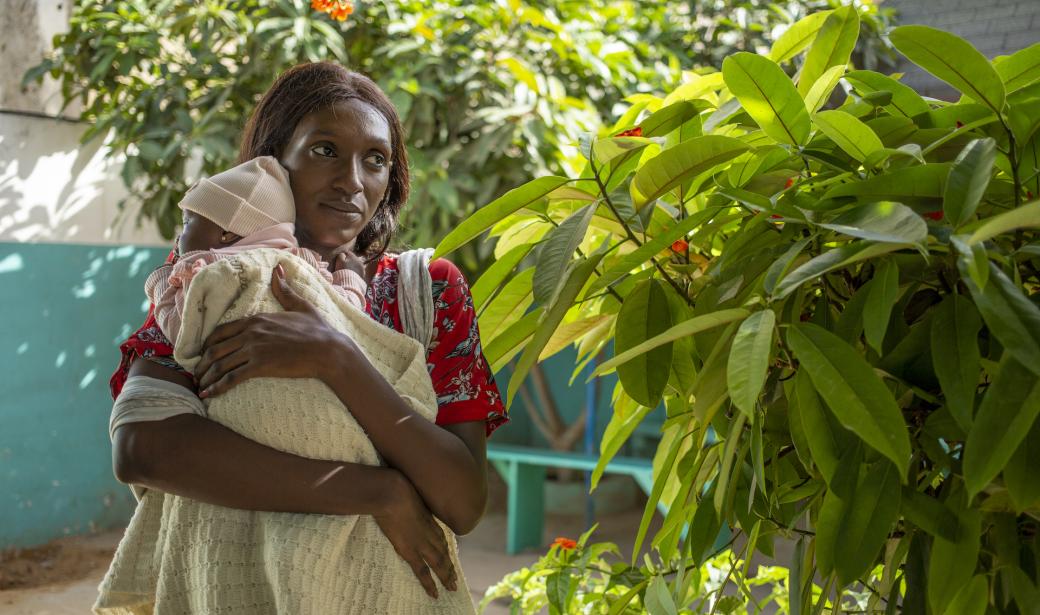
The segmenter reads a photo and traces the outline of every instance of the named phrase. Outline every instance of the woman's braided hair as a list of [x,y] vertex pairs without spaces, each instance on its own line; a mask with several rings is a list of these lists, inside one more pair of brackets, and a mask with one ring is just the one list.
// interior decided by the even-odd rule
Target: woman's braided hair
[[385,118],[390,128],[392,149],[390,175],[386,192],[371,220],[358,236],[354,251],[370,260],[379,256],[385,252],[398,226],[397,220],[400,210],[407,200],[410,189],[407,154],[403,139],[403,130],[395,108],[383,91],[368,77],[331,62],[299,64],[282,73],[260,100],[245,126],[240,148],[239,163],[261,156],[268,155],[280,158],[300,120],[307,115],[349,100],[359,100],[371,106]]

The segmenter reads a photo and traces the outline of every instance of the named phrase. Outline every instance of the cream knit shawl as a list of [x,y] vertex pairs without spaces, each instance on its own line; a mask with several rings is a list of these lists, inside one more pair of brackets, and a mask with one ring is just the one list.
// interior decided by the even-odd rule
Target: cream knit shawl
[[[141,499],[103,582],[94,612],[112,615],[212,613],[290,615],[475,613],[460,565],[454,533],[443,526],[459,582],[455,593],[438,584],[439,599],[429,598],[404,560],[396,553],[371,516],[338,516],[244,511],[207,504],[149,489]],[[351,336],[373,365],[415,411],[431,421],[436,413],[436,400],[425,365],[425,351],[419,343],[380,324],[346,302],[310,265],[285,251],[258,249],[206,266],[193,280],[187,292],[182,332],[175,348],[175,359],[190,371],[197,363],[202,340],[218,325],[255,314],[284,311],[269,289],[273,267],[280,262],[292,287],[333,327]],[[234,389],[208,402],[208,417],[259,443],[305,457],[377,465],[381,459],[357,422],[330,389],[317,379],[258,378],[238,384]]]

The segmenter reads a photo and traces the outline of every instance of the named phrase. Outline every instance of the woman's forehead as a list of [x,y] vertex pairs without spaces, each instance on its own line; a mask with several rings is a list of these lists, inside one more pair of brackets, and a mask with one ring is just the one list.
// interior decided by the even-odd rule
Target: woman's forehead
[[379,111],[367,103],[356,99],[338,102],[330,107],[316,111],[304,116],[297,127],[297,134],[304,137],[350,138],[352,139],[363,138],[374,141],[382,141],[389,149],[391,138],[390,128],[387,121]]

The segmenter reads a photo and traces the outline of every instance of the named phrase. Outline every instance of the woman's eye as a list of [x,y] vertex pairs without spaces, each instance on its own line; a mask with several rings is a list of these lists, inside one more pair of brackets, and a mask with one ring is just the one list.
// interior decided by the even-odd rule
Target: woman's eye
[[380,154],[373,154],[365,158],[369,163],[378,167],[384,167],[387,165],[387,161],[386,157]]
[[331,146],[327,145],[318,145],[314,147],[310,150],[320,156],[331,157],[335,155],[335,150]]

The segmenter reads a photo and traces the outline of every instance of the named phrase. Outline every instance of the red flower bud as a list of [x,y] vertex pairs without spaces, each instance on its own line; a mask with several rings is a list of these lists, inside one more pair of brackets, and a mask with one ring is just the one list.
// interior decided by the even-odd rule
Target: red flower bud
[[965,125],[959,120],[956,121],[956,126],[958,129],[963,127]]
[[783,217],[779,214],[772,214],[769,216],[773,219],[779,219]]
[[941,210],[936,210],[938,211],[927,212],[922,215],[927,218],[932,220],[939,221],[944,218],[944,212]]
[[688,242],[680,238],[671,244],[671,250],[676,253],[685,253],[689,246]]
[[791,177],[786,180],[784,188],[788,189],[792,187],[794,183],[794,177]]
[[642,137],[643,135],[641,126],[637,126],[631,129],[623,131],[614,136],[618,137]]

